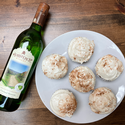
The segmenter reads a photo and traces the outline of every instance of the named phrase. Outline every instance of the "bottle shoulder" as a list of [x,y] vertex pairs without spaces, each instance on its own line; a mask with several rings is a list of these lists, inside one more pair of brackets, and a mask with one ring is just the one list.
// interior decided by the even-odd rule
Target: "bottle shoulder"
[[34,54],[36,54],[42,51],[40,50],[43,50],[44,46],[44,44],[40,33],[32,29],[28,29],[24,31],[17,37],[17,38],[13,49],[20,48],[25,48],[29,51],[30,51]]
[[29,29],[24,30],[19,36],[21,35],[24,36],[29,36],[36,39],[37,38],[38,39],[42,39],[41,32],[39,32],[34,29],[29,28]]
[[22,33],[21,32],[17,38],[15,43],[18,44],[23,43],[27,41],[29,41],[30,44],[35,44],[33,45],[38,44],[43,44],[42,40],[43,41],[42,39],[41,32],[37,32],[36,30],[32,29],[29,28],[29,29],[24,30]]

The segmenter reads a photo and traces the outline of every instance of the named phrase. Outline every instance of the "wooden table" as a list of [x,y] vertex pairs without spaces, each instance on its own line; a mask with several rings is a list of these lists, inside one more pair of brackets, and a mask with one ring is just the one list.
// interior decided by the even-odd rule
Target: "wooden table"
[[[112,40],[119,47],[125,56],[125,15],[121,14],[115,7],[115,0],[45,0],[43,1],[49,4],[51,8],[46,24],[45,30],[44,37],[46,44],[50,43],[53,39],[62,34],[74,30],[90,30],[98,32],[106,36]],[[11,50],[16,38],[22,31],[26,29],[31,25],[34,15],[39,4],[42,0],[0,0],[0,75],[1,75]],[[0,111],[0,125],[63,125],[68,124],[66,125],[71,125],[72,123],[67,122],[60,119],[53,115],[44,105],[38,95],[36,87],[35,78],[35,74],[34,74],[31,81],[29,88],[24,101],[21,104],[21,105],[17,111],[10,113]],[[94,125],[125,125],[125,98],[118,108],[110,115],[104,119],[90,124]]]

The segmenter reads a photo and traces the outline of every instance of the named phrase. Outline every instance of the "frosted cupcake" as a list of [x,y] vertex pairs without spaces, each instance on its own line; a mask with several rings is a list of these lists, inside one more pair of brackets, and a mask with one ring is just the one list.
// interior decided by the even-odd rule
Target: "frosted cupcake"
[[58,90],[53,94],[51,98],[50,103],[51,108],[54,113],[61,117],[67,117],[65,116],[71,117],[76,109],[77,105],[77,103],[75,97],[72,92],[67,91],[69,90],[65,90],[59,89],[61,90]]
[[67,59],[65,57],[58,54],[53,54],[51,55],[47,55],[49,56],[45,57],[42,63],[42,69],[44,74],[49,78],[53,79],[57,79],[61,78],[65,76],[68,70],[68,66]]
[[81,66],[79,67],[78,67],[71,71],[71,73],[69,75],[69,80],[71,84],[72,87],[78,91],[81,92],[86,93],[84,92],[89,92],[90,90],[94,90],[95,82],[95,76],[93,72],[87,67]]
[[95,68],[96,72],[96,74],[105,80],[112,81],[119,77],[119,76],[123,71],[124,68],[122,62],[118,59],[115,57],[111,55],[107,55],[99,59],[97,63]]
[[102,88],[98,88],[94,90],[94,91],[89,97],[89,104],[90,106],[92,111],[98,114],[105,114],[110,113],[115,109],[117,102],[116,98],[112,91],[110,89],[103,87]]
[[95,47],[94,41],[90,41],[90,40],[84,37],[77,37],[73,39],[70,43],[68,49],[68,54],[72,61],[77,62],[82,64],[83,62],[87,62],[90,58],[92,55],[94,51],[94,45]]

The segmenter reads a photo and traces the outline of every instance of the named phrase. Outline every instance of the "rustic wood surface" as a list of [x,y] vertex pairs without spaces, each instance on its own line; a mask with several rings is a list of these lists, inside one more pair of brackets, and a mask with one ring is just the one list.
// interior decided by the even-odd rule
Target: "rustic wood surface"
[[[90,30],[98,32],[106,36],[112,40],[121,50],[125,57],[125,16],[118,11],[115,6],[115,0],[43,0],[50,5],[50,12],[47,20],[45,29],[44,38],[46,45],[52,41],[53,39],[62,34],[74,30]],[[41,0],[0,0],[0,75],[1,75],[9,55],[16,38],[22,31],[26,29],[30,26],[35,13],[38,6]],[[67,122],[60,119],[53,115],[44,105],[40,99],[37,92],[35,80],[35,73],[32,78],[31,83],[28,89],[25,99],[21,104],[21,105],[17,111],[10,113],[4,112],[0,112],[0,125],[63,125],[68,124],[66,125],[71,125],[72,123]],[[94,125],[125,125],[125,98],[118,108],[110,115],[102,120],[89,124]]]

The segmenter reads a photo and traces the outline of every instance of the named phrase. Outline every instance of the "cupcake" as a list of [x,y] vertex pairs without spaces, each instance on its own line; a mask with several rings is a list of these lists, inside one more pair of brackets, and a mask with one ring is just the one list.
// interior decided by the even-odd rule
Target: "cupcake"
[[94,51],[94,45],[95,47],[94,41],[90,41],[90,40],[84,37],[77,37],[73,39],[70,43],[68,49],[68,54],[72,61],[77,62],[82,64],[83,62],[87,62],[90,58],[92,55]]
[[65,57],[58,54],[53,54],[51,55],[47,55],[49,56],[45,57],[42,63],[42,69],[44,74],[49,78],[53,79],[57,79],[61,78],[65,76],[68,70],[68,66],[67,59]]
[[90,106],[92,111],[98,114],[104,114],[111,113],[115,108],[117,103],[116,98],[112,91],[110,89],[103,87],[95,89],[93,93],[91,95],[90,93],[89,100],[89,104]]
[[67,90],[59,89],[61,90],[57,90],[52,96],[50,102],[50,106],[53,112],[57,115],[61,117],[67,117],[65,116],[71,117],[76,109],[77,105],[77,103],[75,97],[72,92],[71,92]]
[[95,67],[96,73],[96,74],[105,80],[110,81],[112,81],[119,77],[119,76],[123,71],[124,68],[122,62],[118,59],[115,57],[111,55],[107,55],[99,59]]
[[78,91],[81,92],[86,93],[84,92],[89,92],[90,90],[94,90],[95,82],[95,76],[93,72],[87,67],[81,66],[79,67],[78,67],[71,71],[69,75],[69,81],[72,87]]

